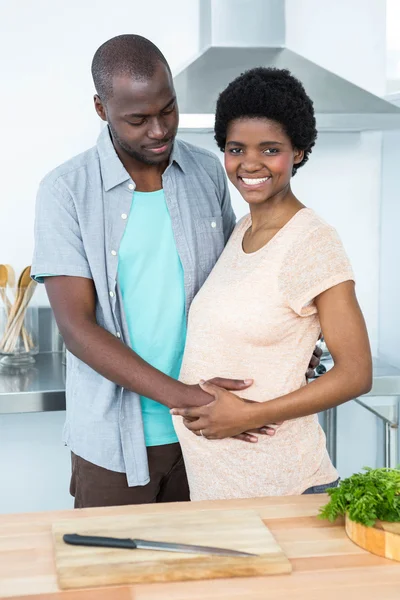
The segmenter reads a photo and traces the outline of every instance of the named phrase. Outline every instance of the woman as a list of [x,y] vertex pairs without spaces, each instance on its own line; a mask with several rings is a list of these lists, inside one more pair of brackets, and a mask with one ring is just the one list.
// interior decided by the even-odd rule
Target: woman
[[[201,383],[202,388],[213,396],[213,401],[205,407],[189,409],[173,409],[174,423],[182,448],[193,500],[235,498],[320,492],[337,484],[338,474],[327,454],[325,437],[315,414],[370,391],[372,377],[371,354],[364,320],[356,298],[352,270],[337,233],[312,210],[305,207],[292,193],[290,179],[307,161],[317,136],[313,106],[302,85],[286,70],[257,68],[243,74],[231,83],[219,97],[216,111],[215,138],[219,147],[225,154],[225,165],[228,176],[250,207],[250,213],[238,223],[221,257],[191,306],[189,317],[187,341],[180,378],[187,384]],[[308,361],[321,330],[336,364],[327,374],[307,386],[304,375]],[[226,377],[253,377],[254,384],[240,396],[203,381],[218,375]],[[241,432],[283,421],[273,437],[259,435],[257,444],[243,444],[230,437]],[[348,364],[348,356],[353,356],[356,364]]]

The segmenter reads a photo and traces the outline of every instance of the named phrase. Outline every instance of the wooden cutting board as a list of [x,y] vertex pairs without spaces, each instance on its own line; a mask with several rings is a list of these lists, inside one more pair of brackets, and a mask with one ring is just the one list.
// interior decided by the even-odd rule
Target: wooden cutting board
[[374,554],[394,560],[400,561],[400,523],[392,523],[377,521],[374,527],[367,527],[358,523],[354,522],[346,515],[345,524],[346,533],[353,542],[364,549]]
[[[160,582],[217,578],[258,576],[291,572],[291,564],[256,511],[193,511],[182,513],[177,508],[175,513],[136,514],[111,517],[97,517],[74,519],[53,523],[53,531],[56,565],[59,587],[64,589],[150,582]],[[212,546],[254,553],[257,557],[230,557],[144,550],[127,550],[74,546],[63,543],[62,536],[66,533],[74,533],[125,538],[139,538],[149,540]]]

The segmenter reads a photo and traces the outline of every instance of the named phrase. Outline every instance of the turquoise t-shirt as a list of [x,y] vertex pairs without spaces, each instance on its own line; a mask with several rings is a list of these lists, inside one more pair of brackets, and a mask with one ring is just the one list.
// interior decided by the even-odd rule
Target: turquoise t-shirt
[[[118,281],[121,292],[132,348],[143,359],[154,367],[173,378],[177,379],[179,375],[186,338],[185,298],[183,270],[176,247],[169,213],[166,203],[163,189],[155,192],[134,192],[131,210],[119,250],[118,263]],[[167,407],[146,397],[141,397],[141,402],[146,446],[155,446],[178,442],[173,425],[171,416]]]

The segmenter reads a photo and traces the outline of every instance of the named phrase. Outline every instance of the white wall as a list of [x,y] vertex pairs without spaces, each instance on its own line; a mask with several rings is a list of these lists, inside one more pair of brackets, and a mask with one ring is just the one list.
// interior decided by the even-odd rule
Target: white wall
[[[93,109],[93,87],[89,70],[93,54],[102,43],[113,36],[125,33],[137,33],[151,39],[163,51],[174,71],[199,51],[199,0],[152,0],[150,4],[139,0],[88,1],[72,0],[65,2],[58,0],[20,0],[16,2],[2,2],[0,12],[0,70],[2,78],[2,92],[0,96],[0,113],[2,117],[0,226],[0,262],[12,264],[19,271],[31,262],[33,247],[33,227],[35,196],[39,182],[48,171],[72,156],[94,145],[100,130],[99,120]],[[38,290],[38,303],[48,303],[43,289]]]
[[400,213],[399,175],[400,155],[400,132],[384,132],[383,137],[382,170],[381,235],[381,244],[380,301],[379,346],[379,353],[381,357],[394,366],[400,368],[400,319],[399,315],[400,299],[400,246],[399,235]]
[[286,20],[286,44],[288,48],[375,94],[384,96],[386,87],[386,0],[285,0]]
[[400,38],[399,33],[400,11],[400,2],[397,0],[386,0],[386,67],[387,89],[387,93],[398,93],[400,90]]
[[[357,281],[357,294],[366,320],[374,354],[377,352],[378,338],[379,225],[380,191],[381,133],[367,132],[362,134],[354,133],[339,134],[331,133],[320,134],[315,148],[308,162],[293,179],[293,189],[302,202],[313,209],[338,230],[352,263]],[[211,134],[203,133],[180,134],[183,139],[214,151],[223,162],[223,153],[219,152]],[[234,187],[230,185],[233,205],[238,219],[248,212],[248,207]]]

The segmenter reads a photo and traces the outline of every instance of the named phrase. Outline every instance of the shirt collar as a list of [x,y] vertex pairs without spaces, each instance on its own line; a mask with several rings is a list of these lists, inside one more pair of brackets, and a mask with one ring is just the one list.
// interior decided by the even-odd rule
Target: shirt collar
[[[97,144],[97,148],[101,166],[104,189],[108,191],[114,187],[131,179],[130,176],[124,167],[116,152],[111,139],[108,126],[106,126],[98,137]],[[172,163],[176,163],[184,173],[186,168],[184,153],[182,149],[180,140],[175,139],[169,163],[169,167]]]
[[108,191],[114,187],[130,179],[130,176],[124,167],[116,152],[111,139],[108,126],[106,126],[98,137],[97,144],[97,149],[100,161],[103,183],[105,191]]
[[176,163],[183,172],[187,171],[187,167],[185,159],[185,153],[183,152],[182,143],[181,141],[175,138],[169,164]]

